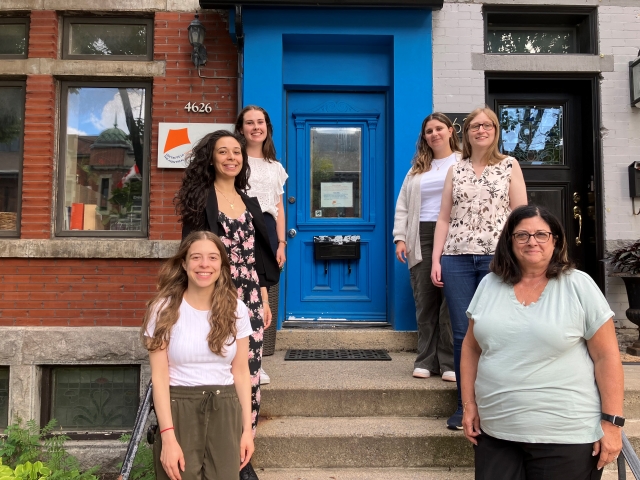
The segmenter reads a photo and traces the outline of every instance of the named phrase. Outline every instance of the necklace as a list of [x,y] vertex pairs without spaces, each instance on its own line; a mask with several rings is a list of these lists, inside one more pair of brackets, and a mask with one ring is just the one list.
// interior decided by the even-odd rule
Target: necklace
[[[525,290],[525,293],[530,293],[534,291],[542,282],[542,281],[546,279],[546,275],[545,275],[532,287]],[[524,300],[520,303],[524,306],[526,306],[526,301]],[[530,302],[533,303],[535,302]]]
[[441,165],[447,160],[445,159],[441,160],[441,162],[439,165],[435,160],[434,158],[432,161],[432,165],[433,163],[437,168],[437,170],[439,170]]
[[229,204],[232,210],[234,209],[234,205],[228,198],[225,194],[214,185],[215,190],[219,192],[225,198]]

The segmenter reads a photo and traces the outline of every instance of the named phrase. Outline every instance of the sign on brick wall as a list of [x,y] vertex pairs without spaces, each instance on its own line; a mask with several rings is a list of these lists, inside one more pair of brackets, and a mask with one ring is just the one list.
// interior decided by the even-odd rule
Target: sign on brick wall
[[188,156],[195,144],[207,134],[219,130],[225,129],[234,132],[234,124],[206,123],[161,123],[159,125],[158,156],[158,168],[186,168]]

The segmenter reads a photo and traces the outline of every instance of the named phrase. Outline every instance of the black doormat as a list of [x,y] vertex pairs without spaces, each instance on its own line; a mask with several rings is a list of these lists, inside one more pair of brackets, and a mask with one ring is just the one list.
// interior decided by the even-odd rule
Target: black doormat
[[392,360],[387,351],[380,349],[288,349],[284,358],[286,360],[296,360],[300,361],[305,360],[349,360],[370,361],[368,360],[388,361]]

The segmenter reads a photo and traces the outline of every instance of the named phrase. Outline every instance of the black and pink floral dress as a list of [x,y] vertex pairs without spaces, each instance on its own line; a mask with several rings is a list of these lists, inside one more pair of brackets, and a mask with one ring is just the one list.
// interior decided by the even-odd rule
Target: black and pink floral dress
[[218,220],[222,228],[218,231],[225,233],[219,237],[225,246],[230,263],[231,276],[238,292],[238,297],[247,306],[253,333],[249,338],[249,365],[252,389],[252,425],[254,437],[257,426],[260,403],[260,395],[259,374],[262,356],[264,323],[263,322],[263,305],[260,293],[259,279],[255,266],[255,233],[252,215],[246,210],[238,219],[230,219],[223,212],[219,211]]

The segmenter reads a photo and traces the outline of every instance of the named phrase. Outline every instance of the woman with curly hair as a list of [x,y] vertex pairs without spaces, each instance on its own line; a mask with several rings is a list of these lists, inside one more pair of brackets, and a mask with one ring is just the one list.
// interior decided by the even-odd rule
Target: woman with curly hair
[[[250,170],[242,138],[228,131],[220,130],[204,136],[192,150],[191,161],[184,174],[182,185],[177,195],[176,204],[177,210],[182,219],[184,239],[192,230],[207,230],[220,236],[230,260],[232,280],[236,286],[238,298],[247,305],[253,334],[249,337],[249,365],[252,389],[252,423],[254,435],[258,420],[260,400],[260,371],[262,355],[263,331],[270,325],[272,317],[268,301],[267,287],[277,284],[280,275],[279,266],[270,248],[268,232],[258,200],[246,195]],[[249,462],[239,474],[242,480],[254,480],[258,478]]]
[[223,245],[219,238],[210,232],[198,231],[190,234],[182,243],[178,252],[164,264],[160,272],[157,295],[148,304],[141,331],[143,344],[148,349],[152,375],[154,406],[158,422],[154,450],[156,478],[175,480],[225,480],[234,477],[249,461],[254,449],[251,427],[251,387],[247,360],[249,337],[252,333],[247,307],[237,297],[236,289],[231,279],[230,264]]

